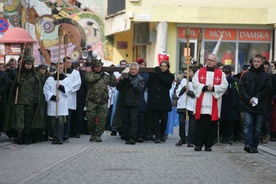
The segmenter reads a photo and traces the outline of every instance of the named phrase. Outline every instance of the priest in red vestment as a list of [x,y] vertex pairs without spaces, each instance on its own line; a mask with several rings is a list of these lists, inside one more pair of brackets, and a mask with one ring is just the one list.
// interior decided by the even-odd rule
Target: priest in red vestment
[[206,151],[212,151],[211,147],[214,145],[215,139],[218,127],[218,122],[220,115],[222,96],[227,89],[228,83],[225,74],[220,70],[216,66],[218,59],[215,54],[208,54],[206,66],[197,71],[192,81],[196,98],[194,112],[195,116],[194,143],[196,147],[193,149],[196,151],[200,151],[204,145]]

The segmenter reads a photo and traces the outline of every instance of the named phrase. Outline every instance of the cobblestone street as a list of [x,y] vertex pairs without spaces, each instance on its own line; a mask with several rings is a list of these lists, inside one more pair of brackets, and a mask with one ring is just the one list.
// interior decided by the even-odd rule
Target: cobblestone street
[[103,136],[103,143],[89,142],[89,135],[82,135],[80,139],[74,138],[70,138],[70,142],[62,145],[52,145],[50,141],[27,145],[20,145],[14,144],[4,134],[0,139],[0,183],[91,183],[100,184],[107,183],[111,184],[126,183],[160,184],[171,183],[177,184],[188,183],[215,183],[270,184],[275,183],[276,163],[276,142],[270,142],[265,145],[260,145],[258,154],[250,154],[243,151],[243,144],[235,141],[233,145],[223,144],[216,144],[213,148],[213,152],[195,152],[193,148],[189,148],[185,145],[178,147],[174,145],[178,140],[178,135],[170,135],[165,143],[159,144],[155,144],[151,141],[140,143],[133,145],[125,145],[123,141],[117,136],[111,136],[108,130]]

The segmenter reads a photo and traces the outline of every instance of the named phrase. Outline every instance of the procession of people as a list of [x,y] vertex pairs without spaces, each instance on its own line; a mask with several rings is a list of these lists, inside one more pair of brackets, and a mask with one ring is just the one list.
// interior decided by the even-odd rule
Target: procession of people
[[[215,54],[209,54],[204,66],[193,64],[188,69],[184,68],[182,72],[186,72],[186,76],[177,79],[170,71],[170,62],[164,60],[150,72],[139,72],[140,68],[146,67],[146,62],[143,58],[139,58],[135,61],[129,63],[122,59],[129,68],[127,76],[117,71],[115,66],[112,72],[103,70],[101,59],[91,58],[82,65],[78,61],[74,61],[69,57],[65,57],[61,62],[55,63],[50,67],[42,63],[36,68],[34,64],[35,60],[31,55],[17,61],[13,58],[6,64],[0,64],[0,133],[3,132],[17,144],[29,144],[44,141],[50,141],[54,144],[61,144],[68,142],[70,138],[79,138],[83,132],[90,134],[89,142],[103,142],[101,136],[105,130],[110,130],[113,137],[118,132],[125,144],[131,145],[151,140],[156,144],[164,143],[168,137],[166,130],[169,124],[168,114],[172,109],[173,100],[177,101],[176,106],[178,115],[179,133],[180,139],[175,146],[187,145],[197,151],[201,151],[204,146],[204,151],[212,151],[212,147],[217,141],[216,137],[224,144],[233,144],[233,141],[244,141],[244,150],[249,153],[257,153],[259,142],[276,141],[276,119],[274,114],[276,97],[275,62],[268,62],[271,73],[265,70],[266,59],[260,54],[255,55],[249,64],[240,75],[235,75],[231,66],[221,64]],[[174,86],[175,100],[169,92]]]

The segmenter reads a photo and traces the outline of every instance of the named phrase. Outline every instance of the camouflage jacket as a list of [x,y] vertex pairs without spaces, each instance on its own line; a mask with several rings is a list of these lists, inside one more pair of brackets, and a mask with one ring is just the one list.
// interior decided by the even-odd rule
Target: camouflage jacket
[[114,87],[116,86],[116,78],[114,74],[111,74],[111,75],[105,72],[102,72],[98,73],[91,71],[93,72],[87,72],[85,76],[85,81],[87,84],[88,91],[87,94],[87,99],[92,102],[95,103],[107,103],[109,98],[108,89],[108,85]]

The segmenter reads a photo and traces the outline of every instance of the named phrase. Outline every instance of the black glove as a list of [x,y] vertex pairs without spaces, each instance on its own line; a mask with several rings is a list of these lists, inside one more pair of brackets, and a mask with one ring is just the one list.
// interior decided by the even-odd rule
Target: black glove
[[193,91],[189,90],[188,89],[187,95],[192,98],[195,98],[195,95]]
[[65,87],[63,85],[59,85],[58,89],[62,92],[65,93]]
[[20,83],[18,82],[16,82],[15,86],[19,88],[20,87]]
[[56,101],[56,96],[54,94],[50,99],[50,101]]
[[180,91],[179,96],[183,95],[186,91],[185,85]]
[[208,91],[208,86],[204,86],[202,89],[203,92]]
[[102,71],[99,73],[101,76],[101,77],[104,76],[104,71]]
[[157,66],[154,68],[156,73],[157,73],[161,72],[161,68],[158,66]]

